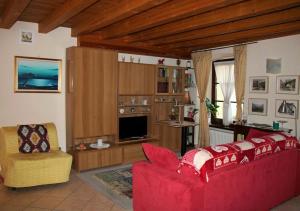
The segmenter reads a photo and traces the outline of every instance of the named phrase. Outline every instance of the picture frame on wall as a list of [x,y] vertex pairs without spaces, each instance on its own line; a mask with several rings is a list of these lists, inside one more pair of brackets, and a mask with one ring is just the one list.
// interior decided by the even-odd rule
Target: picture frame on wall
[[43,58],[29,57],[15,56],[15,92],[36,92],[57,93],[61,93],[61,81],[62,63],[62,59],[53,59]]
[[258,76],[256,77],[249,77],[249,81],[250,89],[249,87],[250,93],[268,93],[268,85],[269,87],[268,81],[268,77],[266,76]]
[[279,94],[298,94],[299,92],[299,76],[297,75],[293,75],[295,76],[277,76],[276,79],[276,93]]
[[263,98],[249,98],[248,101],[248,114],[251,115],[259,115],[266,116],[267,114],[268,100]]
[[27,30],[21,29],[20,32],[19,39],[19,43],[22,44],[33,44],[34,42],[34,32],[30,30],[26,29]]
[[275,102],[275,115],[276,117],[285,118],[297,119],[298,118],[298,114],[299,106],[298,108],[299,103],[298,100],[277,99],[276,99]]

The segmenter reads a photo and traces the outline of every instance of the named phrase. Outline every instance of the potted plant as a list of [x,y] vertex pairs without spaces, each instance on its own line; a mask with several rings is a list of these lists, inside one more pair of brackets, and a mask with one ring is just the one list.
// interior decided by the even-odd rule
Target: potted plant
[[206,106],[208,113],[209,114],[214,117],[216,117],[216,113],[217,113],[219,107],[218,105],[214,105],[210,100],[209,98],[206,98],[205,102],[206,104]]

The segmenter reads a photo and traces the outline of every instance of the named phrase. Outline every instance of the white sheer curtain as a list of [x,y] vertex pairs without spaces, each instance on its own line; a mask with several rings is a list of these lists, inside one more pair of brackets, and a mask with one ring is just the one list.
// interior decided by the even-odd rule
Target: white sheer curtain
[[234,65],[233,61],[228,61],[224,62],[218,62],[213,64],[215,64],[215,68],[217,79],[219,83],[224,97],[223,110],[223,123],[224,125],[228,125],[232,122],[233,118],[232,111],[230,104],[231,98],[234,91]]

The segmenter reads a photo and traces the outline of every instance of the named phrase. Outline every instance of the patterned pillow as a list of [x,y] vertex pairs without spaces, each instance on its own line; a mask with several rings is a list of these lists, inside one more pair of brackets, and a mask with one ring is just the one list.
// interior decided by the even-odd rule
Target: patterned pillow
[[273,142],[273,152],[277,152],[290,149],[297,148],[297,142],[298,142],[296,138],[291,135],[287,133],[280,133],[276,134],[268,135],[263,137],[261,137],[267,140],[269,140]]
[[201,177],[204,181],[208,182],[208,174],[217,171],[226,169],[227,167],[231,167],[237,165],[237,151],[229,144],[225,144],[223,145],[211,146],[203,148],[192,150],[186,153],[183,157],[181,161],[180,166],[177,173],[182,173],[184,168],[188,167],[194,169],[195,173]]
[[19,125],[17,130],[19,138],[19,152],[23,153],[44,152],[49,152],[50,148],[50,144],[49,143],[47,130],[45,126],[43,125],[35,124],[37,125],[32,124],[34,125]]

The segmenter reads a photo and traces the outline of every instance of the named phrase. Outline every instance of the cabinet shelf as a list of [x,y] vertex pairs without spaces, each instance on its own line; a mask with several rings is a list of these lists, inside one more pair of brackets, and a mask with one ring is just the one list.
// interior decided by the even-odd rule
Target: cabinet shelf
[[143,105],[145,104],[135,104],[131,105],[117,105],[120,107],[146,107],[153,106],[151,104]]

